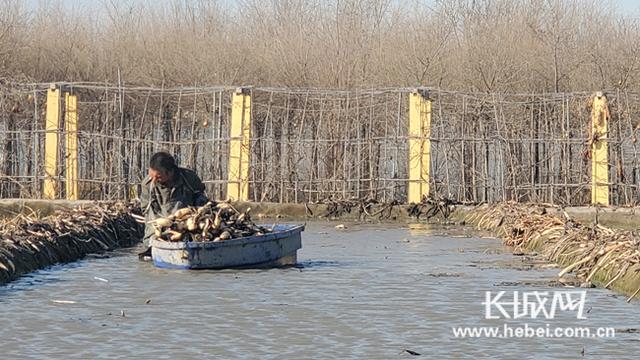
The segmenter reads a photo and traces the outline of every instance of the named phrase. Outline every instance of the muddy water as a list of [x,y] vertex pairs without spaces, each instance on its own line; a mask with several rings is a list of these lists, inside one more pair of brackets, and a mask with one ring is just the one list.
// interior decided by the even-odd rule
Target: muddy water
[[548,268],[530,268],[521,258],[513,256],[494,239],[465,236],[464,231],[353,225],[344,230],[333,229],[335,224],[313,223],[307,225],[299,258],[302,268],[229,271],[170,271],[155,269],[151,264],[137,262],[134,249],[119,252],[106,259],[93,258],[39,272],[0,288],[0,346],[3,358],[182,358],[375,358],[414,358],[405,349],[433,358],[550,358],[587,358],[636,358],[640,352],[640,334],[627,330],[640,328],[640,305],[626,303],[624,297],[600,289],[589,289],[587,295],[587,320],[576,320],[574,315],[565,313],[553,320],[508,321],[513,325],[529,325],[612,327],[621,330],[614,339],[562,338],[498,339],[494,338],[458,339],[452,335],[452,326],[500,326],[505,320],[484,320],[484,291],[507,291],[558,290],[546,284],[559,270]]

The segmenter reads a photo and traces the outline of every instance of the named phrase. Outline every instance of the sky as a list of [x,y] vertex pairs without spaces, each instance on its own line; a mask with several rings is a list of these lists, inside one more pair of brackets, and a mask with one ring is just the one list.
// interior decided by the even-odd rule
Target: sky
[[636,0],[619,0],[615,2],[618,3],[621,8],[621,10],[626,11],[630,11],[637,12],[640,7],[640,1]]

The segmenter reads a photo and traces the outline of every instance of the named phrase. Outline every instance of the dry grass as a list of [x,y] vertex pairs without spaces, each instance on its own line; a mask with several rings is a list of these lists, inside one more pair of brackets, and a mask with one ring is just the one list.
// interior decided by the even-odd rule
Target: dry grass
[[30,7],[20,0],[0,0],[0,76],[12,80],[117,82],[119,71],[125,82],[154,85],[237,84],[347,88],[377,86],[411,86],[419,84],[466,91],[484,91],[529,92],[590,90],[617,87],[636,89],[639,82],[640,32],[637,19],[620,15],[613,2],[566,0],[452,0],[448,1],[338,0],[320,1],[268,0],[212,1],[194,0],[157,2],[149,1],[123,2],[111,0],[66,12],[58,1],[42,2],[38,7]]

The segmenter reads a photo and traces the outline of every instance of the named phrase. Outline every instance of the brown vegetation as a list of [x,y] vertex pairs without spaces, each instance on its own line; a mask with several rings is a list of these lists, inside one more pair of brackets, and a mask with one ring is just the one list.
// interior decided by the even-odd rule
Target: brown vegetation
[[133,245],[139,242],[143,234],[143,229],[131,215],[132,211],[139,212],[140,210],[126,204],[118,203],[104,203],[84,208],[77,208],[70,210],[61,210],[52,215],[42,219],[32,216],[20,214],[13,218],[0,220],[0,285],[13,280],[26,273],[58,263],[65,263],[77,260],[91,253],[102,252]]
[[514,248],[514,253],[536,252],[549,260],[564,266],[563,270],[558,274],[560,278],[572,270],[588,287],[591,281],[605,288],[612,288],[631,295],[627,301],[631,301],[640,291],[640,279],[637,274],[640,267],[640,250],[638,235],[632,231],[614,230],[601,225],[596,221],[589,225],[579,224],[563,211],[561,216],[548,214],[545,208],[526,204],[503,203],[490,206],[484,205],[473,209],[466,218],[467,223],[475,225],[479,228],[492,231],[502,238],[504,244]]
[[117,82],[119,73],[127,83],[162,85],[227,84],[239,85],[347,88],[426,85],[453,90],[489,92],[549,92],[622,88],[636,89],[640,82],[640,27],[637,19],[622,14],[613,1],[571,0],[461,0],[438,1],[414,0],[405,1],[383,0],[293,0],[187,1],[78,2],[84,6],[70,9],[55,1],[34,6],[19,0],[0,0],[0,77],[12,80]]

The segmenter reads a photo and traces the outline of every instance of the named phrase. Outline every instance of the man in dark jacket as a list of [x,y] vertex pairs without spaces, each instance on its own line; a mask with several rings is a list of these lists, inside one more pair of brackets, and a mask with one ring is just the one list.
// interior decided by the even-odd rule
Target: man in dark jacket
[[[144,244],[149,246],[149,239],[154,233],[154,227],[151,222],[158,218],[165,217],[175,212],[176,210],[190,206],[203,206],[208,200],[205,194],[205,186],[194,171],[178,167],[173,156],[165,152],[157,152],[150,159],[148,176],[143,180],[140,199],[146,223],[145,227]],[[139,257],[150,256],[150,247]]]

